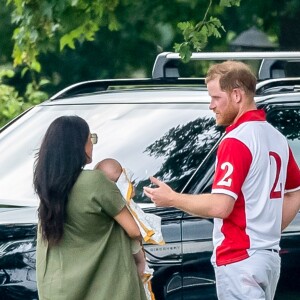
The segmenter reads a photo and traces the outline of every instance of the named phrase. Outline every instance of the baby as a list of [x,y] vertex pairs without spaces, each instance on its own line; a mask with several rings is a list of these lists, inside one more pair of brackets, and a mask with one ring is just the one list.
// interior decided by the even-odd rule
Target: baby
[[[118,161],[114,159],[108,158],[97,163],[94,168],[102,171],[111,181],[115,182],[124,198],[126,200],[126,204],[140,229],[144,241],[155,244],[164,244],[161,232],[161,218],[153,214],[146,214],[132,199],[135,194],[134,188],[132,182],[132,173],[128,170],[124,169]],[[138,241],[132,241],[132,251],[137,267],[139,273],[143,281],[147,298],[150,300],[155,300],[154,295],[152,292],[150,279],[152,278],[153,271],[146,262],[144,250]]]
[[153,214],[146,213],[141,209],[139,205],[135,203],[132,199],[134,197],[135,193],[132,181],[133,173],[127,169],[122,168],[121,164],[116,160],[111,158],[107,158],[99,162],[95,165],[94,169],[98,169],[102,171],[109,179],[116,183],[121,193],[126,201],[127,206],[129,210],[133,216],[141,232],[143,238],[145,242],[153,244],[165,245],[162,235],[161,230],[161,218]]
[[[96,164],[94,168],[103,171],[107,178],[114,182],[117,182],[123,170],[119,162],[113,159],[104,159]],[[137,240],[132,240],[132,245],[131,247],[135,262],[136,263],[139,275],[142,277],[144,272],[146,262],[145,260],[145,256],[141,245],[140,242],[136,241]]]

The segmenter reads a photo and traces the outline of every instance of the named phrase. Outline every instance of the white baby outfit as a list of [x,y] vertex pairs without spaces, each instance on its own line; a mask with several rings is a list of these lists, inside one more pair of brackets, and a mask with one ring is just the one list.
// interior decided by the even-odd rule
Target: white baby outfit
[[[134,189],[132,182],[131,183],[133,174],[130,170],[124,168],[116,184],[118,187],[126,202],[128,208],[135,220],[139,228],[144,241],[147,243],[162,245],[166,244],[165,243],[162,235],[161,228],[161,218],[153,214],[146,213],[142,210],[140,206],[132,200]],[[153,294],[151,286],[151,279],[153,275],[154,270],[149,267],[146,262],[145,270],[142,278],[145,290],[146,295],[148,300],[155,300],[154,294]]]

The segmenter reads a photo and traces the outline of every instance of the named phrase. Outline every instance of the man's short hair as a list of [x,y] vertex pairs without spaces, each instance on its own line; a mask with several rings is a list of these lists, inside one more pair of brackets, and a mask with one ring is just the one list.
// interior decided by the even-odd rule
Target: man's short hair
[[231,92],[234,88],[240,88],[244,90],[245,94],[251,97],[254,97],[256,89],[256,85],[257,81],[255,76],[249,66],[244,63],[237,61],[226,61],[221,63],[213,65],[209,69],[205,80],[206,84],[210,81],[216,79],[214,78],[219,78],[220,87],[223,91],[227,92]]

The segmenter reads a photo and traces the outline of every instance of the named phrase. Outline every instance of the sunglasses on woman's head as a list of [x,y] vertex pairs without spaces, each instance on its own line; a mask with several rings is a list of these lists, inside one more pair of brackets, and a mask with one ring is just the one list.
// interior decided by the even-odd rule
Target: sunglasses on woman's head
[[98,137],[96,133],[91,133],[90,137],[92,142],[92,144],[97,144],[98,141]]

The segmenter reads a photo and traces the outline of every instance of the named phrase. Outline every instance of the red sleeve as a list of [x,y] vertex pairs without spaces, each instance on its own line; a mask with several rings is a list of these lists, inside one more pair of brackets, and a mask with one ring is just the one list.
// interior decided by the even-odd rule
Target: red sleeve
[[287,191],[299,188],[300,186],[300,171],[296,161],[290,148],[289,149],[289,157],[287,169],[287,177],[286,181],[285,190]]
[[234,138],[225,138],[221,143],[218,149],[214,182],[213,181],[212,192],[215,193],[223,193],[228,194],[232,196],[236,199],[241,190],[241,188],[248,173],[252,160],[252,155],[250,151],[247,146],[240,141]]

